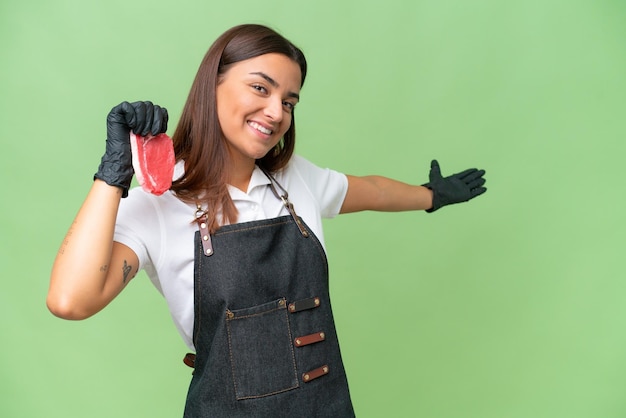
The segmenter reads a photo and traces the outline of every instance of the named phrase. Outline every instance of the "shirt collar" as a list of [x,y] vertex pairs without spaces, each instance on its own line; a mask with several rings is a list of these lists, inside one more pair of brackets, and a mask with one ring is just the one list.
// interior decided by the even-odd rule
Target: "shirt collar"
[[[269,185],[271,183],[269,179],[261,169],[256,164],[252,173],[247,192],[248,194],[256,187]],[[175,180],[181,177],[184,173],[184,161],[181,160],[176,163],[173,178]],[[244,192],[228,184],[227,186],[232,195],[238,195]]]
[[254,168],[249,182],[248,187],[247,193],[244,193],[240,190],[233,186],[228,185],[229,192],[234,199],[242,199],[246,195],[251,194],[254,189],[258,187],[270,185],[270,180],[260,168],[256,164]]
[[255,165],[248,187],[248,193],[252,191],[255,187],[270,185],[270,181],[266,174],[260,169],[258,165]]

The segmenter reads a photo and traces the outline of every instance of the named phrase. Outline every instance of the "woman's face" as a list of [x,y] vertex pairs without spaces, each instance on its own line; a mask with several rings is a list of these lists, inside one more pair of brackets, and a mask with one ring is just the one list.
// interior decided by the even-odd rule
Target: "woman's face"
[[216,91],[217,111],[219,122],[234,163],[249,163],[266,155],[281,139],[292,123],[292,112],[299,99],[301,80],[301,72],[298,64],[284,55],[275,53],[271,53],[235,63],[220,77]]

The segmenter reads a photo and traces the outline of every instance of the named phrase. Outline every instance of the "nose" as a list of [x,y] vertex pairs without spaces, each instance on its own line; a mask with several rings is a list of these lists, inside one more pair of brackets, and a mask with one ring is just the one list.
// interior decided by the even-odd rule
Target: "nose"
[[269,98],[266,104],[264,112],[266,116],[275,122],[281,122],[283,118],[283,108],[282,99],[278,98],[272,98]]

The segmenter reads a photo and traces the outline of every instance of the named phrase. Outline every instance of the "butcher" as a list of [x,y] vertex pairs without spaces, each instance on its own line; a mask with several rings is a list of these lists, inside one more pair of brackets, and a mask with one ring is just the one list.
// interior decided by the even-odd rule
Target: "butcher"
[[[184,417],[266,417],[283,416],[354,417],[354,411],[333,318],[322,219],[359,211],[436,211],[445,206],[468,201],[486,192],[484,170],[469,169],[444,177],[437,161],[433,159],[426,184],[410,184],[379,175],[356,176],[317,166],[294,152],[296,135],[294,117],[307,73],[307,63],[301,50],[274,30],[262,25],[240,25],[226,31],[212,44],[201,63],[171,140],[163,136],[168,126],[168,110],[149,101],[125,102],[113,107],[107,118],[106,148],[90,190],[60,248],[52,269],[47,304],[53,314],[66,319],[86,319],[106,307],[142,269],[166,299],[173,320],[190,353],[184,357],[187,365],[194,368],[184,410]],[[136,171],[143,186],[129,190]]]

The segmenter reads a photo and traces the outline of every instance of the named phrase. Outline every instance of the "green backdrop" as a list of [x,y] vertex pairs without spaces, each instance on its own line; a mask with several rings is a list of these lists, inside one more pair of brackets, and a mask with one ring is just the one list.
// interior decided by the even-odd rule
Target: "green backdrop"
[[356,411],[359,417],[498,418],[607,418],[626,417],[626,284],[623,266],[626,233],[623,173],[626,105],[626,3],[616,0],[497,0],[315,1],[102,0],[4,1],[0,5],[0,167],[2,171],[0,275],[0,417],[180,417],[191,372],[181,361],[186,350],[174,328],[163,300],[143,273],[105,311],[83,322],[67,322],[51,316],[44,305],[50,270],[57,248],[87,191],[104,148],[106,113],[121,100],[149,99],[169,108],[172,132],[200,61],[212,41],[228,27],[245,22],[269,24],[299,45],[307,55],[311,68],[298,110],[298,152],[319,165],[354,174],[380,174],[415,183],[426,182],[430,159],[438,158],[445,175],[476,165],[487,170],[489,192],[480,199],[433,213],[364,213],[340,216],[325,223],[335,313]]

